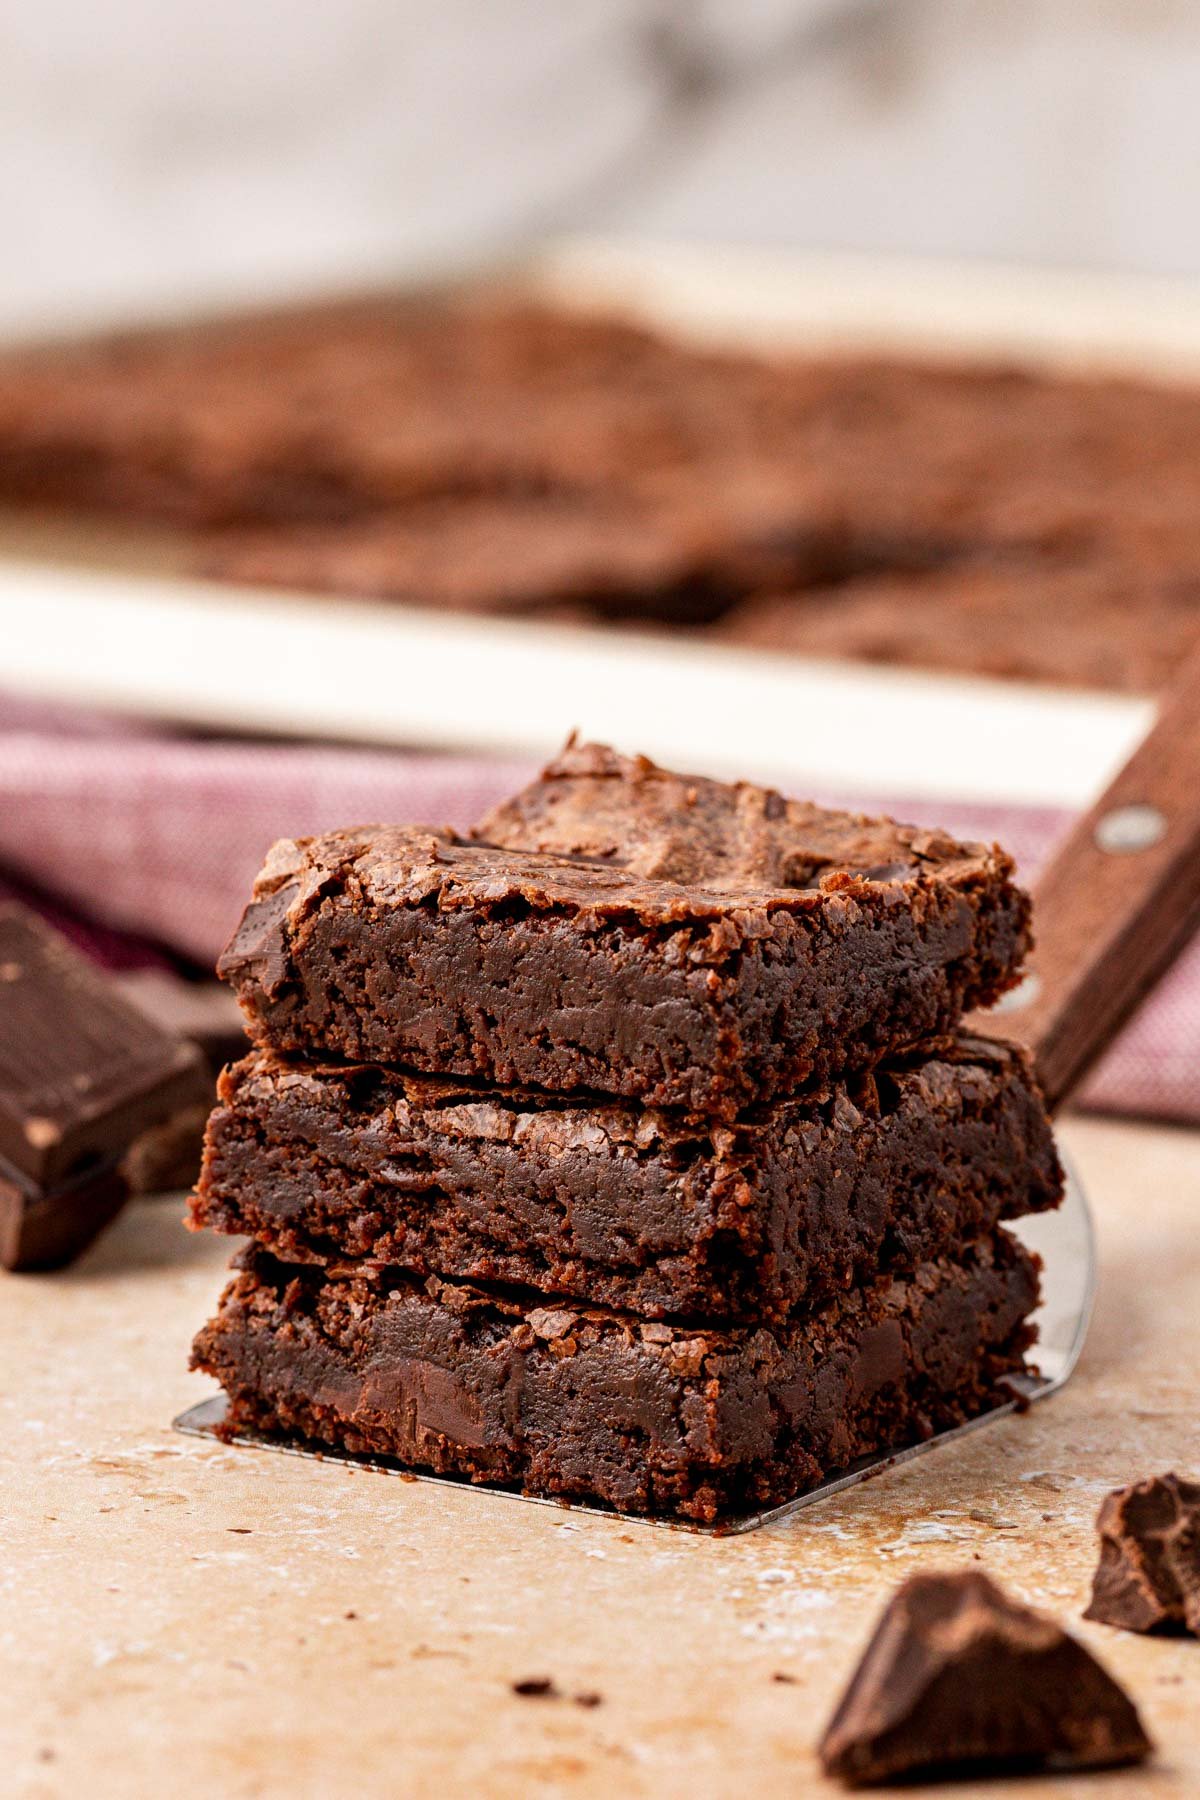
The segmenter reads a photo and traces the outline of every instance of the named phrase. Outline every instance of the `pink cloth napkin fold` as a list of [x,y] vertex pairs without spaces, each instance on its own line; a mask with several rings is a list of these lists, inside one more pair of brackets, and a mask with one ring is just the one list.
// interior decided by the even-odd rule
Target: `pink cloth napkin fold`
[[[274,839],[378,820],[406,820],[465,827],[534,772],[533,761],[200,738],[13,701],[0,694],[0,868],[77,916],[77,930],[108,963],[143,960],[159,948],[209,968],[234,928],[265,850]],[[1080,1101],[1093,1109],[1200,1122],[1200,940],[1196,941],[1149,997],[1087,1084]],[[957,836],[1001,841],[1014,854],[1023,878],[1033,879],[1072,819],[1066,812],[1017,806],[924,804],[893,795],[820,795],[820,799],[945,827]]]

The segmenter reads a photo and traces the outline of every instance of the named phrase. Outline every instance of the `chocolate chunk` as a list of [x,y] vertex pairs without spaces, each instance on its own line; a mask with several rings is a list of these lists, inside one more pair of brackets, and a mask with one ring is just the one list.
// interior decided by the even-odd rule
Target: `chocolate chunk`
[[34,915],[14,904],[0,905],[0,1265],[11,1270],[53,1269],[72,1260],[122,1208],[140,1149],[180,1118],[186,1118],[195,1153],[201,1121],[196,1109],[211,1092],[201,1051],[155,1025],[121,997],[112,982]]
[[138,969],[117,977],[117,985],[122,995],[166,1033],[189,1040],[201,1049],[214,1071],[245,1054],[249,1046],[239,1005],[226,987],[215,981],[189,981],[161,969]]
[[1168,1472],[1108,1494],[1096,1521],[1101,1540],[1101,1552],[1086,1618],[1136,1632],[1180,1630],[1200,1637],[1200,1485]]
[[0,1155],[47,1196],[78,1175],[118,1159],[139,1133],[204,1093],[203,1061],[195,1047],[165,1033],[122,999],[108,979],[29,912],[15,904],[0,906]]
[[139,1134],[122,1160],[122,1170],[134,1194],[159,1195],[189,1190],[200,1174],[204,1137],[209,1111],[208,1100],[184,1107],[169,1118]]
[[1132,1701],[1089,1653],[1054,1622],[1008,1599],[985,1575],[969,1572],[914,1576],[904,1583],[889,1603],[822,1740],[819,1753],[824,1771],[854,1786],[872,1785],[917,1773],[942,1775],[1117,1765],[1144,1759],[1152,1749]]
[[245,1054],[248,1044],[240,1008],[229,990],[215,981],[190,981],[163,969],[139,969],[117,977],[119,992],[152,1022],[172,1036],[187,1039],[199,1048],[207,1064],[210,1078],[205,1094],[139,1135],[124,1158],[124,1171],[134,1193],[160,1194],[192,1188],[200,1172],[205,1126],[215,1098],[215,1081],[222,1068]]
[[56,1189],[45,1193],[9,1164],[0,1162],[0,1267],[17,1273],[57,1269],[74,1260],[118,1213],[127,1199],[128,1187],[123,1172],[111,1165],[95,1168]]
[[[231,982],[255,982],[266,995],[274,995],[284,983],[287,974],[286,929],[289,911],[296,896],[295,883],[268,886],[260,897],[258,893],[247,907],[233,938],[222,955],[219,972]],[[270,861],[264,875],[271,869]]]

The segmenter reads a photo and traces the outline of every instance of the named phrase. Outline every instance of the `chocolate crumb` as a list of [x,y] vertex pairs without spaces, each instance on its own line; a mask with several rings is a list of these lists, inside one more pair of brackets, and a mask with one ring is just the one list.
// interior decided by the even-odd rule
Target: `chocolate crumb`
[[772,1673],[771,1680],[775,1683],[790,1685],[797,1685],[797,1680],[795,1676],[785,1672],[779,1671]]
[[573,1695],[574,1703],[580,1707],[589,1708],[597,1707],[603,1703],[603,1697],[600,1693],[593,1691],[584,1691]]
[[967,1571],[912,1577],[901,1586],[888,1605],[818,1748],[824,1772],[857,1787],[917,1774],[994,1773],[1041,1769],[1102,1767],[1141,1761],[1152,1749],[1132,1701],[1084,1647],[1051,1620],[1009,1599],[983,1573]]
[[1139,1633],[1178,1631],[1200,1637],[1200,1485],[1169,1472],[1112,1492],[1105,1498],[1096,1521],[1102,1547],[1085,1618]]
[[513,1693],[522,1697],[559,1698],[559,1691],[551,1678],[545,1677],[525,1678],[511,1684]]

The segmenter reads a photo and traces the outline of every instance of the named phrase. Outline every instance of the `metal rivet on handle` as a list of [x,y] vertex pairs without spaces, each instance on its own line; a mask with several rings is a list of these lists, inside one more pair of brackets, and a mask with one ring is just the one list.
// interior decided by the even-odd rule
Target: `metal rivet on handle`
[[1102,851],[1119,854],[1139,852],[1153,846],[1161,840],[1167,829],[1167,819],[1157,808],[1147,804],[1133,804],[1115,809],[1099,818],[1094,831],[1094,840]]
[[1006,1014],[1020,1010],[1037,1000],[1041,992],[1042,985],[1037,973],[1027,973],[1018,985],[999,999],[991,1010],[995,1013]]

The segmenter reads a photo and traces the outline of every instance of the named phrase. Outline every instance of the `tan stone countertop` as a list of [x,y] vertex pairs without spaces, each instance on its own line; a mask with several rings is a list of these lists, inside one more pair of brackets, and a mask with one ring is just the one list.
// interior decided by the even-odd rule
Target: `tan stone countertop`
[[[824,1792],[812,1748],[886,1595],[909,1571],[974,1564],[1070,1624],[1132,1690],[1160,1752],[1143,1771],[939,1790],[985,1796],[1200,1794],[1200,1642],[1138,1638],[1080,1622],[1095,1558],[1094,1513],[1107,1488],[1167,1467],[1200,1473],[1200,1133],[1073,1119],[1063,1129],[1096,1211],[1101,1253],[1097,1311],[1082,1365],[1066,1391],[1041,1406],[795,1517],[741,1538],[714,1539],[181,1437],[169,1421],[211,1387],[185,1370],[189,1339],[213,1305],[230,1245],[184,1233],[173,1200],[137,1205],[77,1268],[55,1277],[0,1277],[0,1792],[19,1800],[366,1796],[737,1796]],[[513,1683],[551,1677],[560,1697],[519,1697]]]

